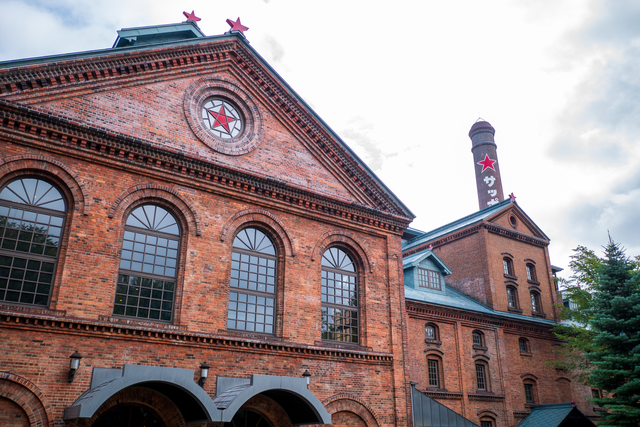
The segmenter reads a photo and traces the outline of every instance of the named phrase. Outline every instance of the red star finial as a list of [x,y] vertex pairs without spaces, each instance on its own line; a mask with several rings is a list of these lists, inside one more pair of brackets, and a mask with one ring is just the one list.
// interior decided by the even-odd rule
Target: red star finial
[[197,17],[194,12],[194,10],[193,9],[191,13],[187,13],[186,11],[183,11],[183,15],[187,18],[187,21],[192,21],[195,23],[196,23],[202,19],[198,17]]
[[238,31],[242,34],[244,35],[244,31],[246,31],[250,28],[241,24],[241,23],[239,16],[235,22],[229,19],[226,20],[227,24],[231,27],[230,31]]
[[515,202],[516,198],[516,197],[513,193],[513,191],[510,195],[509,193],[509,197],[511,202]]
[[434,247],[430,244],[428,248],[430,250],[434,249],[432,248]]
[[477,163],[478,164],[483,166],[482,172],[489,168],[495,171],[494,164],[498,161],[496,160],[491,160],[487,154],[485,154],[485,159]]
[[227,115],[223,105],[221,106],[219,111],[216,112],[209,110],[206,111],[214,118],[214,123],[212,127],[223,126],[228,133],[232,133],[229,127],[229,124],[237,120],[236,118]]

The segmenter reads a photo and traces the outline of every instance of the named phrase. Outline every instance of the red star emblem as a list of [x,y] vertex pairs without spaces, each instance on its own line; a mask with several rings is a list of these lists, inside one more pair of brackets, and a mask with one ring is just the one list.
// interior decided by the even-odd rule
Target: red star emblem
[[183,10],[183,14],[187,19],[187,21],[192,21],[195,23],[196,23],[202,19],[198,17],[197,17],[194,12],[193,9],[192,12],[190,14],[184,11]]
[[509,195],[510,201],[513,202],[516,200],[516,197],[513,192],[510,194]]
[[231,131],[229,127],[229,124],[237,120],[237,119],[231,116],[227,115],[223,105],[221,105],[219,111],[217,112],[207,109],[207,112],[213,117],[214,121],[213,128],[220,126],[222,126],[230,135]]
[[238,31],[242,34],[244,35],[244,31],[247,31],[249,28],[241,24],[241,21],[239,16],[235,22],[229,19],[226,20],[227,24],[231,27],[230,31]]
[[498,161],[496,160],[491,160],[487,154],[485,154],[485,159],[477,163],[478,164],[483,166],[482,172],[489,168],[495,171],[494,164]]

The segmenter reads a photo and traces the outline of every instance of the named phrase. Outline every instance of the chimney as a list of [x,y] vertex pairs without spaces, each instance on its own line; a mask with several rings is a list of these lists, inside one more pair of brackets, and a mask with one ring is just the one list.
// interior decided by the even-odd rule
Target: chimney
[[496,151],[497,147],[494,140],[495,129],[486,121],[479,119],[471,128],[469,132],[469,136],[472,142],[472,151],[474,159],[479,206],[480,210],[491,206],[504,200],[503,190],[501,181],[500,172]]

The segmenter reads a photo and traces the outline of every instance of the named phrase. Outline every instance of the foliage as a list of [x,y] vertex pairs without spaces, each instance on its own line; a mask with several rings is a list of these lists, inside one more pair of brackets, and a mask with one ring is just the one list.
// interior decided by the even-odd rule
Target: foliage
[[602,398],[591,400],[598,406],[608,409],[603,415],[601,426],[638,426],[640,418],[640,271],[638,259],[630,260],[619,245],[610,240],[605,249],[604,257],[600,258],[592,251],[585,247],[577,247],[570,263],[573,274],[571,280],[581,285],[572,287],[565,295],[578,305],[576,309],[562,311],[562,315],[568,322],[553,329],[558,337],[564,340],[562,355],[566,357],[565,366],[586,383],[605,392]]

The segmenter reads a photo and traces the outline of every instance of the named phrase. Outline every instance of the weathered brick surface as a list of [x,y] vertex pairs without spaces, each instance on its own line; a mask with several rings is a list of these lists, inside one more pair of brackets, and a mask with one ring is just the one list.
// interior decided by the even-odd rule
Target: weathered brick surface
[[8,427],[29,427],[30,425],[28,418],[24,410],[18,405],[11,400],[1,397],[0,398],[0,425]]

